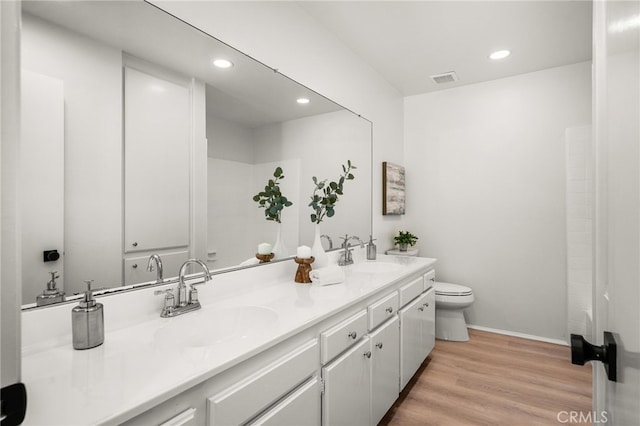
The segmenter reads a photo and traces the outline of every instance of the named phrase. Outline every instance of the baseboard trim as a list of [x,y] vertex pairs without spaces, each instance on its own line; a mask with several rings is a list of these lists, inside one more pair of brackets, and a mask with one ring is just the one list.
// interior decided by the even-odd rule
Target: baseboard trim
[[492,328],[474,325],[467,325],[468,328],[500,334],[523,338],[531,340],[540,341],[560,345],[565,346],[569,346],[568,342],[562,340],[543,337],[521,333]]

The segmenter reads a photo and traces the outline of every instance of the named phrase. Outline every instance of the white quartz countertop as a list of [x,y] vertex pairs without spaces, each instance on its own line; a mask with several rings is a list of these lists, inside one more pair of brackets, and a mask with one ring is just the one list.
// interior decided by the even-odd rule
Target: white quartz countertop
[[[80,351],[72,349],[70,333],[45,348],[23,348],[22,379],[27,388],[28,404],[25,425],[64,425],[119,424],[192,387],[329,317],[359,302],[410,275],[426,271],[434,265],[436,259],[378,255],[378,262],[391,262],[402,266],[391,271],[359,272],[353,265],[344,267],[345,283],[326,286],[299,284],[293,281],[295,265],[286,265],[292,279],[261,279],[261,267],[237,272],[234,279],[225,279],[225,274],[214,277],[212,282],[198,288],[203,309],[174,318],[159,318],[158,299],[154,306],[155,315],[113,330],[107,328],[104,345],[88,350]],[[231,332],[244,315],[250,317],[255,314],[259,321],[241,336]],[[208,326],[217,337],[204,344],[190,344],[191,333],[199,333]],[[115,314],[120,307],[105,299],[105,321]]]

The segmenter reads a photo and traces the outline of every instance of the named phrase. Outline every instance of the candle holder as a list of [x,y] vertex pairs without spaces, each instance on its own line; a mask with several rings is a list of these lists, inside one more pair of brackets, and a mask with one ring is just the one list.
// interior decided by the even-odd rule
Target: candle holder
[[315,259],[314,257],[306,258],[301,258],[295,257],[294,260],[298,265],[298,267],[295,276],[295,282],[300,283],[310,283],[312,282],[309,275],[312,269],[311,265]]
[[262,254],[256,253],[256,258],[260,260],[259,264],[260,263],[263,263],[270,262],[270,260],[274,258],[275,254],[273,253],[266,254]]

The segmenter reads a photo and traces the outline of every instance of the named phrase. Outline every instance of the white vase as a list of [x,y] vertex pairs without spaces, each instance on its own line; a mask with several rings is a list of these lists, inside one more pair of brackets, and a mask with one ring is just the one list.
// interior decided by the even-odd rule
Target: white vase
[[277,227],[276,234],[276,240],[272,248],[272,252],[274,255],[274,259],[281,259],[289,255],[288,250],[286,246],[282,237],[282,224],[276,222]]
[[315,233],[313,245],[311,249],[311,254],[315,259],[312,266],[315,269],[327,266],[328,264],[328,256],[325,251],[322,245],[321,236],[320,226],[317,222],[315,225]]

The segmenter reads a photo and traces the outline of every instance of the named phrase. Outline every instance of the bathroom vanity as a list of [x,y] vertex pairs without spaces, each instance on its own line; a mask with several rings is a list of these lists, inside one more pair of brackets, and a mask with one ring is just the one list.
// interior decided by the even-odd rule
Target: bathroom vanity
[[23,312],[23,379],[30,397],[25,424],[227,425],[232,424],[286,425],[377,424],[432,349],[435,335],[435,297],[432,287],[435,259],[379,256],[377,261],[365,261],[362,249],[355,254],[356,264],[344,267],[345,283],[327,286],[294,283],[295,263],[290,261],[223,274],[199,288],[202,310],[172,318],[159,318],[163,301],[151,294],[164,286],[103,297],[106,333],[104,344],[91,350],[73,351],[69,333],[56,332],[55,323],[68,322],[72,305]]

